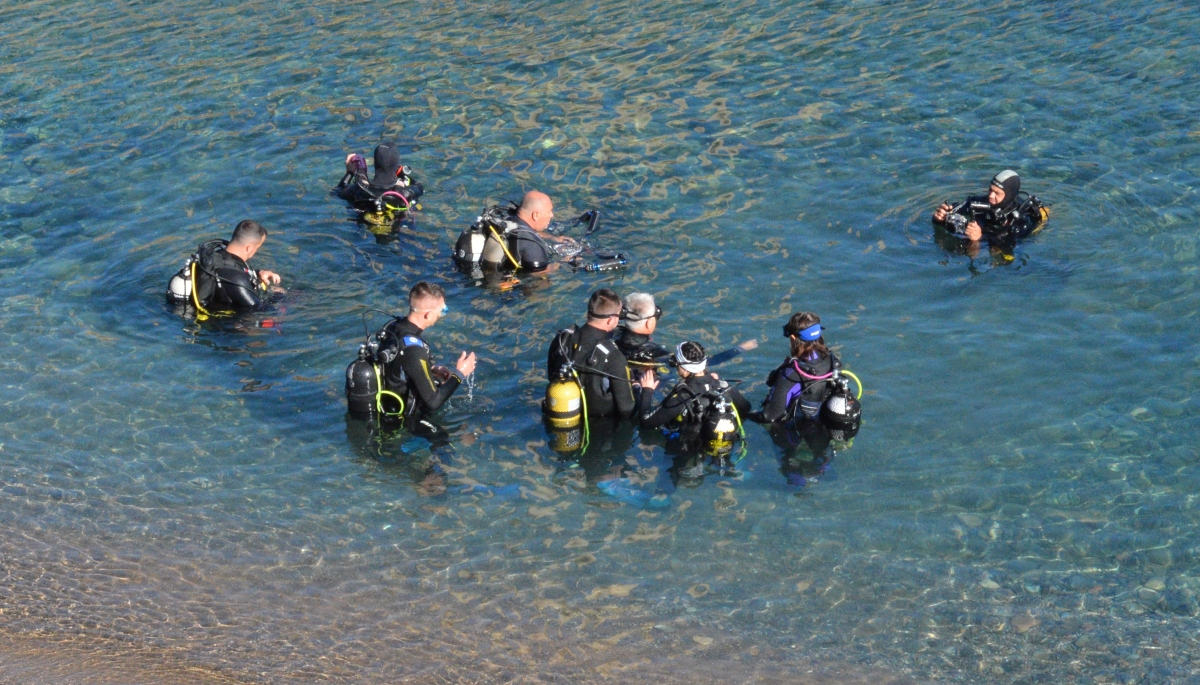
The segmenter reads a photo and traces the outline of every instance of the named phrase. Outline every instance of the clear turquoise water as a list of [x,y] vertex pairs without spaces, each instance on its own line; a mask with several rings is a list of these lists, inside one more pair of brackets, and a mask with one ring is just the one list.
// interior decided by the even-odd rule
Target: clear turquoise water
[[[98,670],[109,653],[209,670],[235,681],[593,682],[612,677],[670,682],[896,679],[979,682],[1192,682],[1200,575],[1197,310],[1198,13],[1190,4],[1155,1],[984,6],[947,3],[434,3],[388,8],[370,3],[6,3],[0,16],[0,519],[0,630],[94,651]],[[587,292],[597,286],[655,291],[664,309],[663,341],[695,337],[718,348],[755,336],[763,346],[724,369],[761,398],[761,380],[785,352],[778,328],[791,309],[815,309],[867,389],[863,432],[814,483],[789,487],[768,434],[752,426],[742,480],[710,475],[656,513],[620,503],[597,488],[598,478],[622,464],[633,485],[653,489],[663,450],[616,442],[569,469],[547,448],[537,409],[545,344],[554,330],[579,318]],[[365,307],[396,310],[417,278],[443,283],[453,313],[428,336],[443,359],[468,346],[482,355],[473,398],[455,397],[443,419],[457,437],[450,451],[396,438],[371,447],[345,419],[340,374],[357,346]],[[636,255],[636,268],[602,277],[559,274],[546,286],[499,295],[468,287],[448,261],[454,236],[485,205],[535,186],[552,192],[562,216],[596,206],[605,212],[604,242]],[[164,283],[191,248],[251,216],[273,232],[257,261],[282,273],[292,291],[270,328],[188,323],[161,305]],[[1005,266],[943,253],[933,241],[926,214],[938,201],[976,191],[1007,166],[1055,210],[1050,227]],[[367,152],[384,136],[396,139],[429,190],[417,230],[380,244],[328,196],[347,151]]]

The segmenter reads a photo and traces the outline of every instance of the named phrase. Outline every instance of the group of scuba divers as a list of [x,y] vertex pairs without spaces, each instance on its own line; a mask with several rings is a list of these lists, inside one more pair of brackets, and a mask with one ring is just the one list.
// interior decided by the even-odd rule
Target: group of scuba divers
[[[767,376],[767,395],[756,410],[735,386],[710,369],[758,345],[754,339],[711,357],[699,342],[685,340],[669,350],[651,338],[663,313],[649,293],[632,293],[624,298],[603,287],[589,296],[585,324],[560,330],[548,346],[546,371],[548,382],[542,407],[551,447],[562,455],[586,453],[596,426],[621,424],[633,416],[642,431],[662,431],[675,453],[706,460],[719,468],[730,467],[745,453],[745,420],[767,424],[777,444],[795,446],[805,441],[815,453],[832,442],[851,442],[860,425],[862,384],[827,345],[819,316],[811,312],[794,312],[782,327],[790,349],[784,361]],[[423,334],[448,311],[443,288],[422,280],[409,290],[407,315],[395,317],[377,332],[368,334],[344,377],[349,417],[396,428],[436,441],[449,438],[430,418],[474,374],[475,353],[462,352],[452,368],[435,364]],[[530,190],[518,205],[489,207],[458,237],[453,259],[464,273],[504,289],[517,281],[517,274],[547,274],[563,264],[583,270],[607,270],[625,265],[625,255],[595,250],[586,242],[559,235],[552,230],[553,204],[546,194]],[[247,266],[268,235],[262,226],[250,220],[239,222],[230,240],[205,241],[169,283],[167,300],[203,318],[215,313],[260,308],[281,291],[279,275]],[[1038,199],[1021,193],[1018,174],[1006,170],[993,177],[988,194],[940,205],[931,217],[939,232],[970,246],[986,241],[993,251],[1010,251],[1013,243],[1040,230],[1050,212]],[[370,227],[396,228],[416,210],[423,190],[392,144],[382,144],[374,152],[374,176],[368,176],[366,160],[356,153],[345,158],[346,173],[332,193],[348,202],[359,220]],[[589,236],[595,229],[599,213],[591,210],[578,218]],[[673,370],[677,381],[656,404],[656,389]]]

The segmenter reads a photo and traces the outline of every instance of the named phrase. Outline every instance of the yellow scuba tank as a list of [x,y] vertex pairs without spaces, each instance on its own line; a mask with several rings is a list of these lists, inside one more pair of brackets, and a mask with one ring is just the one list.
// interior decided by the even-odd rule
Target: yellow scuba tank
[[552,381],[547,388],[543,407],[547,420],[551,427],[558,428],[570,428],[578,426],[582,419],[582,388],[574,378],[560,378]]

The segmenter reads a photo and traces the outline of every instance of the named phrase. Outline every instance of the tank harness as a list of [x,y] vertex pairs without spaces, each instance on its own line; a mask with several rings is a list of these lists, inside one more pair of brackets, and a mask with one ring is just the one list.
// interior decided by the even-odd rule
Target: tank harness
[[685,390],[692,396],[686,400],[683,413],[675,421],[676,425],[674,429],[663,426],[663,433],[672,440],[680,437],[682,427],[688,425],[699,425],[706,452],[709,456],[722,456],[731,452],[734,442],[740,442],[741,450],[733,463],[738,463],[746,454],[747,449],[744,426],[736,406],[726,395],[731,386],[727,381],[720,380],[718,388],[698,393],[684,382],[679,383],[673,391]]
[[[401,394],[387,389],[381,369],[395,359],[399,352],[400,340],[385,326],[376,333],[367,335],[366,339],[359,347],[358,358],[347,367],[345,388],[348,408],[351,412],[362,414],[374,414],[377,419],[400,418],[405,414],[406,404]],[[384,399],[394,401],[396,409],[387,409]],[[364,331],[367,330],[366,318],[371,312],[380,310],[369,310],[363,314]]]

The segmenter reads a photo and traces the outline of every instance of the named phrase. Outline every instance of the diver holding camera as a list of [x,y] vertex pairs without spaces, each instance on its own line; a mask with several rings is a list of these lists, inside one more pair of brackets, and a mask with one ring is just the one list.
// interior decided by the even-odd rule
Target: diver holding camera
[[990,246],[1005,252],[1011,252],[1016,243],[1038,231],[1049,217],[1049,209],[1036,197],[1020,192],[1020,179],[1016,171],[1004,170],[993,177],[987,195],[971,196],[956,205],[946,201],[933,212],[932,220],[935,225],[943,228],[954,237],[974,244],[986,238]]

